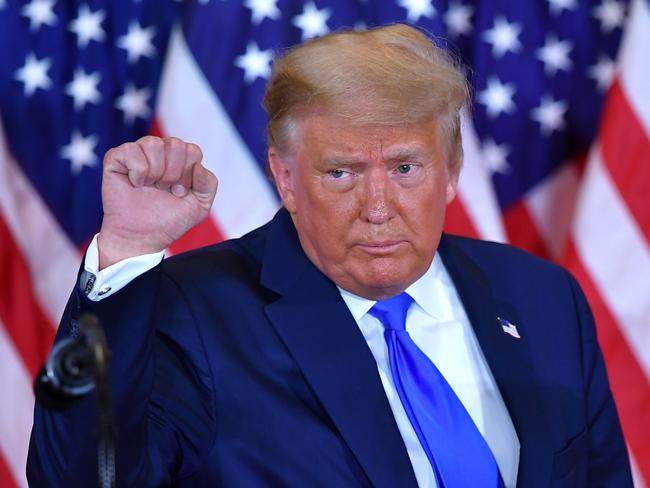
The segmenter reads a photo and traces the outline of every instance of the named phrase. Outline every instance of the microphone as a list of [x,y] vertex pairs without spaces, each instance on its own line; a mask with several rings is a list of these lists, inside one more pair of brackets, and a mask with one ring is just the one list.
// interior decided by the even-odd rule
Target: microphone
[[93,314],[85,313],[78,320],[79,335],[61,340],[55,344],[46,362],[34,382],[35,397],[41,406],[47,409],[61,411],[69,408],[92,391],[96,390],[97,410],[97,440],[98,480],[100,488],[114,488],[116,482],[115,467],[115,430],[112,413],[112,403],[108,363],[109,353],[104,332],[97,317]]
[[76,337],[65,338],[55,344],[46,362],[35,379],[34,386],[35,397],[44,408],[54,410],[65,410],[90,393],[95,387],[96,368],[95,347],[105,347],[105,342],[97,317],[90,314],[83,314],[78,321],[80,334]]

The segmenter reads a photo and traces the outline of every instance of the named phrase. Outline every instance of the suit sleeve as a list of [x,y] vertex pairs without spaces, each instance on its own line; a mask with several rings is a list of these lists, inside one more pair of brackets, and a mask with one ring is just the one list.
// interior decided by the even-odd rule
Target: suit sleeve
[[[209,375],[202,356],[194,357],[187,350],[201,351],[200,340],[192,315],[180,289],[162,271],[161,264],[137,278],[122,290],[99,302],[92,302],[75,289],[69,301],[57,333],[56,342],[73,333],[76,318],[85,311],[96,314],[104,328],[111,355],[110,372],[112,386],[114,422],[117,427],[116,456],[116,486],[165,486],[195,469],[208,449],[214,424],[208,385]],[[29,486],[97,486],[96,408],[94,395],[89,395],[67,411],[52,412],[36,403],[27,467]],[[160,323],[167,324],[168,331],[162,330]],[[170,328],[181,332],[170,333]]]
[[589,456],[588,487],[633,487],[627,450],[609,383],[603,357],[597,339],[594,318],[583,293],[576,281],[571,277],[571,286],[577,306],[583,346],[582,354],[583,382],[585,390],[589,437]]

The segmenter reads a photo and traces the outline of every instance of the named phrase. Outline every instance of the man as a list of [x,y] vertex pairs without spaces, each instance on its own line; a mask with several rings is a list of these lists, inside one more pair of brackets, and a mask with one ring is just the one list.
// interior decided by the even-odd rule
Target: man
[[[200,165],[200,148],[176,139],[145,138],[110,150],[105,157],[102,193],[105,214],[100,233],[87,252],[84,272],[66,310],[57,338],[68,336],[79,313],[91,310],[101,318],[113,356],[114,405],[119,429],[116,464],[119,486],[293,486],[300,487],[631,486],[627,455],[588,306],[575,281],[562,269],[505,246],[441,235],[446,205],[454,198],[462,159],[459,112],[467,100],[466,82],[454,63],[417,30],[399,25],[362,32],[337,33],[303,44],[277,60],[264,102],[268,113],[269,166],[284,206],[270,223],[242,238],[160,262],[163,250],[207,215],[216,191],[216,178]],[[68,413],[49,413],[37,405],[27,474],[33,485],[86,486],[94,483],[95,471],[92,400],[84,401]]]

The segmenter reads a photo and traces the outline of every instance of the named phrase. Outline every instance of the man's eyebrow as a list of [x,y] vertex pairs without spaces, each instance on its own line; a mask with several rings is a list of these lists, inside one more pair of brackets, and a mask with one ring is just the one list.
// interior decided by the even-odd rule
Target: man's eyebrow
[[332,167],[337,167],[348,166],[362,163],[362,161],[354,157],[334,156],[332,157],[328,157],[323,160],[322,163],[323,166]]
[[[418,146],[401,147],[397,147],[387,150],[384,154],[384,158],[389,161],[402,161],[416,159],[421,159],[429,157],[430,150],[425,146],[416,145]],[[322,166],[329,168],[334,168],[365,164],[363,158],[352,155],[348,156],[344,155],[333,155],[325,158],[321,161]]]
[[417,146],[419,147],[400,147],[392,149],[387,150],[384,154],[384,158],[391,160],[399,160],[420,159],[427,156],[429,152],[426,148]]

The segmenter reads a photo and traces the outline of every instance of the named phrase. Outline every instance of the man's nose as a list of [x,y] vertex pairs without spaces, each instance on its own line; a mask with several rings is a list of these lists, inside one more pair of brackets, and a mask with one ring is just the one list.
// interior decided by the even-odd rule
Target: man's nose
[[377,168],[367,173],[367,178],[363,190],[363,206],[362,215],[363,219],[373,224],[382,224],[390,220],[393,214],[392,191],[389,176],[384,168],[381,169]]

